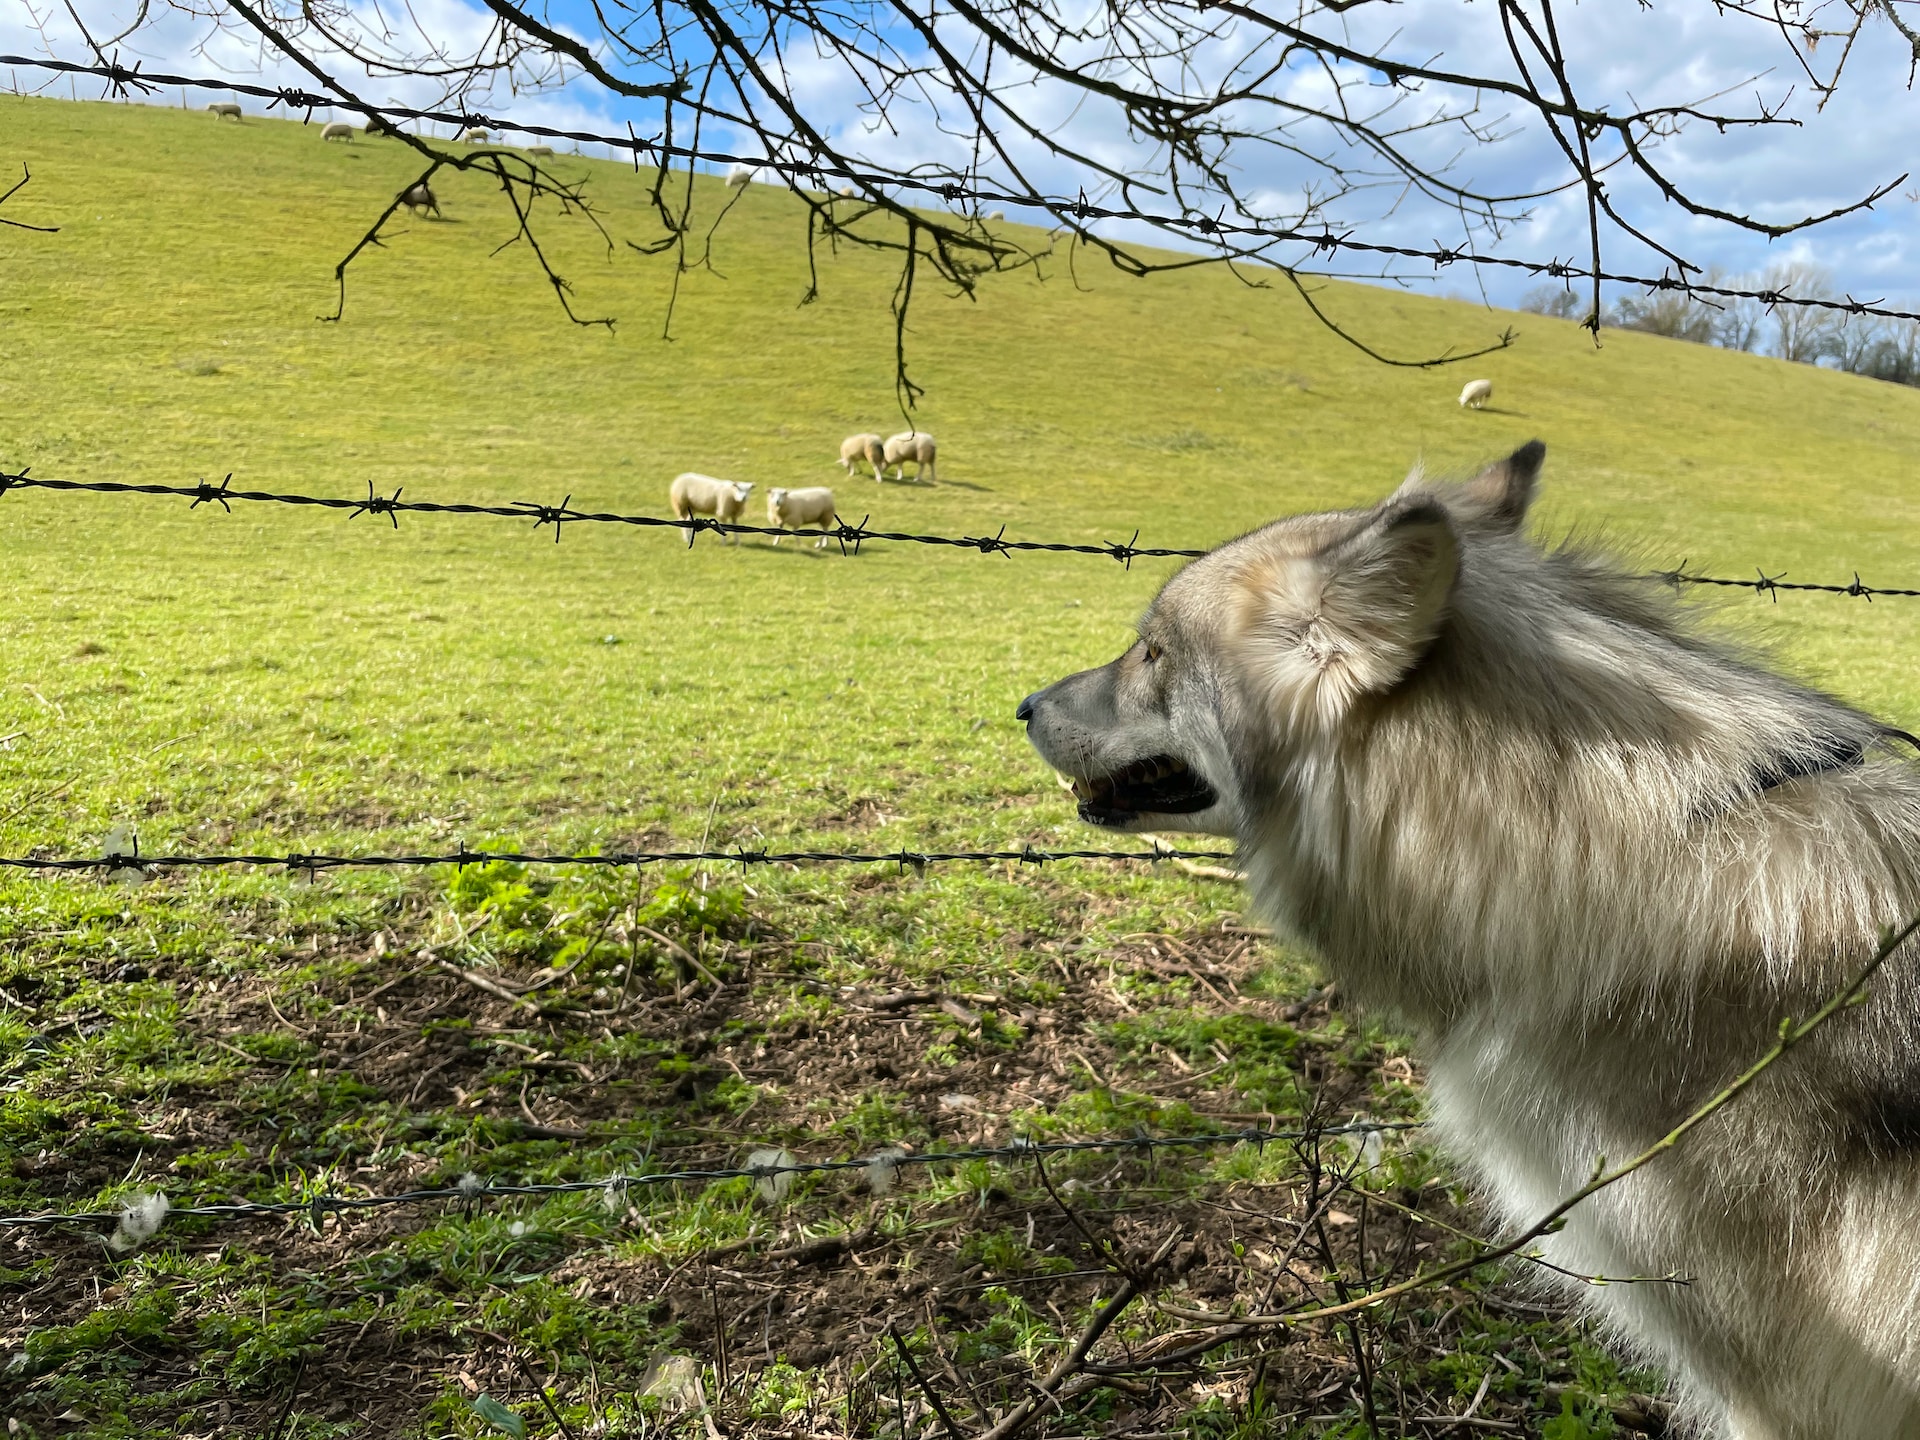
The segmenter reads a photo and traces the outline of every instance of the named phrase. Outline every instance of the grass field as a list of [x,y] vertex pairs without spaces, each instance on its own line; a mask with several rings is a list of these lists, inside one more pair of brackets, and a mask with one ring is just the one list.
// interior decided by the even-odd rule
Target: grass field
[[[974,301],[923,293],[910,336],[922,426],[941,439],[940,484],[874,486],[828,467],[843,433],[896,430],[888,260],[854,251],[822,260],[822,297],[806,307],[802,210],[789,196],[751,188],[716,232],[712,270],[683,275],[671,342],[660,339],[672,270],[553,215],[544,233],[585,314],[618,317],[613,333],[567,326],[480,179],[439,181],[444,221],[410,221],[353,270],[344,324],[328,325],[334,263],[416,166],[393,144],[329,145],[291,121],[0,97],[0,165],[34,172],[5,213],[61,230],[0,233],[0,464],[48,477],[273,489],[664,512],[667,481],[684,468],[783,485],[834,483],[846,515],[905,530],[1204,546],[1282,512],[1377,497],[1415,461],[1456,468],[1538,434],[1551,446],[1541,531],[1597,530],[1654,564],[1916,585],[1920,390],[1611,331],[1598,351],[1571,324],[1343,285],[1327,297],[1344,322],[1399,354],[1481,343],[1511,322],[1519,343],[1472,366],[1498,387],[1485,413],[1454,406],[1463,373],[1382,368],[1319,329],[1288,295],[1198,271],[1134,282],[1081,258],[986,281]],[[1419,1087],[1398,1038],[1342,1011],[1305,964],[1262,943],[1233,886],[1176,872],[1073,864],[1050,868],[450,876],[217,874],[123,884],[22,875],[0,883],[0,1210],[87,1209],[159,1186],[177,1203],[445,1184],[470,1171],[505,1181],[736,1162],[761,1144],[819,1159],[928,1145],[1414,1114]],[[0,694],[0,852],[95,852],[115,825],[137,830],[143,851],[517,845],[578,851],[675,845],[1046,846],[1090,842],[1011,717],[1026,690],[1116,652],[1167,565],[868,545],[859,556],[576,525],[561,540],[509,521],[340,514],[16,491],[0,499],[8,622]],[[575,1434],[715,1433],[675,1409],[672,1355],[697,1362],[722,1433],[925,1434],[941,1423],[884,1338],[895,1324],[966,1424],[1007,1401],[1112,1286],[1082,1224],[1136,1257],[1182,1235],[1180,1286],[1216,1308],[1462,1244],[1442,1226],[1473,1221],[1411,1140],[1336,1197],[1350,1225],[1301,1225],[1345,1148],[1056,1163],[1057,1201],[1025,1166],[936,1170],[880,1197],[822,1178],[769,1205],[744,1181],[652,1193],[237,1225],[177,1220],[137,1253],[111,1254],[82,1226],[0,1240],[0,1403],[27,1435],[493,1434],[473,1395],[501,1396],[533,1434],[559,1434],[536,1377]],[[1377,1321],[1098,1391],[1045,1422],[1052,1433],[1345,1436],[1463,1410],[1557,1440],[1612,1433],[1650,1380],[1621,1373],[1574,1327],[1482,1274]],[[1916,729],[1920,603],[1734,597],[1725,619],[1802,674]],[[633,170],[565,157],[619,239],[656,236]],[[1179,1322],[1142,1310],[1115,1334],[1148,1349]],[[1287,1269],[1309,1231],[1311,1276]]]

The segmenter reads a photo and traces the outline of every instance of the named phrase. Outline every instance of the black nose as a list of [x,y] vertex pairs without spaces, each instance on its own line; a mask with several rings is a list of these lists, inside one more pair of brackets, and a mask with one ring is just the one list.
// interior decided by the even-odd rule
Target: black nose
[[1016,710],[1016,720],[1023,722],[1029,722],[1033,719],[1035,699],[1040,692],[1035,692],[1023,698]]

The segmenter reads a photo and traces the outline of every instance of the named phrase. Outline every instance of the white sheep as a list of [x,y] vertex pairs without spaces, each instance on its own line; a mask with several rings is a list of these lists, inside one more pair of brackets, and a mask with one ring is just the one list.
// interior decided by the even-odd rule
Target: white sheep
[[436,217],[441,216],[435,195],[426,181],[422,180],[413,184],[399,198],[416,215],[424,211],[429,211]]
[[537,144],[524,148],[527,156],[537,158],[551,158],[555,153],[553,147],[542,144]]
[[[727,481],[688,471],[676,477],[670,487],[670,503],[676,519],[684,521],[699,515],[711,515],[723,522],[738,522],[753,486],[752,482]],[[691,528],[686,531],[687,546],[692,547],[697,531]],[[722,532],[722,540],[729,538]]]
[[489,132],[483,127],[471,127],[463,131],[457,138],[462,143],[473,143],[477,144],[486,143],[489,138]]
[[882,480],[882,467],[885,462],[883,440],[877,433],[863,433],[848,437],[841,442],[838,463],[851,477],[859,461],[865,460],[871,468],[876,483]]
[[739,188],[747,186],[757,178],[757,168],[743,163],[735,163],[725,172],[724,183],[729,188]]
[[320,138],[324,141],[340,140],[351,143],[354,135],[354,127],[349,123],[336,121],[327,123],[322,130]]
[[883,459],[885,465],[896,468],[895,480],[904,479],[904,464],[910,460],[916,463],[916,482],[922,478],[937,479],[935,472],[936,448],[934,437],[923,432],[909,431],[890,437],[884,442]]
[[1463,407],[1482,409],[1491,398],[1493,393],[1493,385],[1490,380],[1477,379],[1467,383],[1460,395],[1458,404]]
[[214,102],[207,105],[206,109],[220,119],[232,119],[238,121],[243,117],[242,107],[236,102]]
[[836,193],[843,198],[852,198],[857,194],[854,186],[850,184],[843,184],[837,187]]
[[1004,222],[1006,218],[1004,210],[994,210],[987,213],[984,218],[988,223]]
[[[768,511],[770,524],[783,529],[796,530],[803,527],[817,525],[823,533],[814,548],[824,548],[828,542],[827,531],[838,522],[833,492],[824,486],[795,489],[774,488],[769,492]],[[773,542],[777,546],[780,537],[776,536]]]

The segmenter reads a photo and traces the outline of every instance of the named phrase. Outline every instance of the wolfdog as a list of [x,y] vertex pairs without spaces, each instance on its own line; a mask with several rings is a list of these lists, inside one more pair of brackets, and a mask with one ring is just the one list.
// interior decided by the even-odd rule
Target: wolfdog
[[[1459,484],[1413,477],[1376,507],[1284,518],[1214,550],[1165,584],[1121,657],[1028,696],[1017,711],[1042,757],[1073,782],[1082,819],[1119,831],[1186,830],[1234,838],[1257,903],[1363,1004],[1396,1014],[1424,1044],[1435,1127],[1515,1234],[1590,1179],[1598,1158],[1637,1155],[1767,1050],[1783,1017],[1806,1015],[1862,969],[1884,929],[1920,912],[1920,771],[1888,749],[1902,734],[1709,638],[1661,583],[1631,574],[1582,545],[1545,550],[1521,534],[1546,449],[1537,441]],[[1690,1276],[1690,1283],[1561,1284],[1627,1348],[1671,1374],[1684,1429],[1721,1440],[1883,1440],[1920,1435],[1920,983],[1906,946],[1879,973],[1869,1002],[1822,1029],[1678,1147],[1580,1206],[1539,1253],[1572,1276]]]

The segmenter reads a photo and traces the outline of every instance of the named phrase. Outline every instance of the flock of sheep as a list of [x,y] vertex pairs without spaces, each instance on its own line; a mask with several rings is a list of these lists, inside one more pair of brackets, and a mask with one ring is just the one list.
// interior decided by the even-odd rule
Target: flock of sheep
[[[409,187],[399,198],[415,215],[429,212],[438,217],[440,213],[436,195],[424,180]],[[353,142],[357,127],[347,122],[332,121],[323,125],[319,136],[323,142]],[[243,120],[244,110],[236,102],[212,102],[205,108],[218,119]],[[398,133],[389,123],[376,116],[367,119],[358,129],[358,133],[376,136]],[[484,144],[490,141],[490,131],[479,127],[471,127],[462,131],[456,138],[459,143]],[[528,158],[551,158],[555,152],[550,145],[537,144],[518,148]]]
[[[375,135],[397,133],[387,121],[373,115],[358,127],[346,121],[332,121],[323,125],[320,134],[321,141],[338,141],[351,143],[356,133]],[[207,111],[219,119],[242,120],[245,112],[240,104],[233,102],[213,102],[206,106]],[[459,143],[487,144],[491,138],[489,130],[479,127],[471,127],[462,131],[456,138]],[[555,152],[550,145],[536,144],[519,148],[524,155],[536,158],[552,157]]]
[[[882,481],[885,469],[893,466],[896,479],[903,479],[905,463],[916,463],[916,479],[934,480],[937,448],[932,435],[911,430],[886,439],[870,432],[851,436],[842,442],[838,462],[851,477],[860,461],[871,465],[876,483]],[[675,518],[682,521],[709,516],[722,523],[738,523],[756,483],[726,480],[688,471],[674,478],[670,488],[670,504]],[[815,549],[828,544],[828,532],[839,523],[833,491],[826,487],[772,488],[768,493],[768,524],[785,531],[816,527],[822,532]],[[697,532],[689,528],[686,538],[690,549]]]
[[[911,430],[885,439],[871,432],[850,436],[841,443],[839,463],[851,476],[862,461],[869,465],[877,483],[889,466],[895,469],[895,479],[903,479],[905,462],[916,464],[916,479],[935,479],[936,444],[932,436]],[[722,481],[689,472],[674,480],[672,494],[676,517],[684,519],[690,514],[713,514],[726,521],[737,517],[753,485]],[[775,524],[787,528],[818,523],[823,530],[834,524],[832,492],[823,486],[800,489],[772,489],[769,496],[769,512]],[[1467,383],[1457,401],[1462,408],[1483,409],[1494,394],[1491,380],[1477,379]],[[408,189],[400,198],[412,211],[439,213],[436,197],[423,180]],[[757,167],[736,163],[723,174],[727,188],[743,188],[758,178]],[[321,140],[352,142],[356,128],[347,122],[333,121],[322,126]],[[235,102],[212,102],[205,108],[218,118],[240,120],[245,112]],[[471,127],[456,137],[462,143],[486,144],[491,137],[485,128]],[[389,132],[391,126],[377,117],[369,117],[360,128],[362,133],[377,135]],[[555,154],[549,145],[524,146],[523,153],[536,159]],[[791,524],[779,516],[788,513],[803,517]],[[1004,218],[1002,211],[984,217],[993,222]],[[693,509],[682,511],[683,495]],[[852,194],[851,187],[842,187],[841,194]]]

